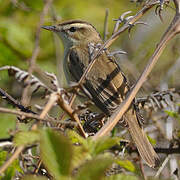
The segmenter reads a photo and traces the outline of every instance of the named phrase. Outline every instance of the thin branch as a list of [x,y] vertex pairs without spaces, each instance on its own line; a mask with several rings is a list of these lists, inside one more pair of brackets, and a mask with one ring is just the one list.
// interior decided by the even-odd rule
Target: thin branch
[[155,176],[156,179],[160,174],[168,162],[170,158],[170,156],[169,154],[166,158],[157,172]]
[[87,137],[87,135],[84,130],[81,124],[78,116],[75,112],[74,109],[71,108],[71,104],[70,104],[63,99],[63,94],[61,93],[59,93],[59,97],[58,102],[59,106],[71,117],[72,121],[73,119],[76,123],[77,121],[78,127],[78,129],[81,135],[85,138]]
[[[180,145],[176,146],[178,147],[167,147],[169,148],[156,147],[154,148],[155,152],[159,154],[159,153],[168,155],[173,154],[180,154]],[[138,153],[138,149],[137,148],[133,146],[133,148],[131,145],[127,145],[126,148],[127,152],[130,154],[135,152]],[[111,148],[114,150],[116,150],[121,151],[122,149],[122,147],[118,145],[115,146]]]
[[43,110],[43,111],[39,117],[41,118],[46,116],[46,115],[50,110],[58,99],[57,93],[55,92],[51,94],[48,102]]
[[143,164],[143,160],[141,158],[140,163],[140,167],[141,173],[143,177],[144,180],[147,180],[147,175],[146,177]]
[[[30,60],[28,74],[29,72],[29,78],[32,75],[36,61],[39,51],[39,42],[40,38],[41,26],[43,25],[45,16],[48,12],[48,10],[53,0],[46,0],[41,14],[40,16],[40,20],[38,25],[37,28],[35,38],[35,46],[33,51],[32,56]],[[23,105],[27,106],[29,103],[31,96],[29,91],[30,85],[29,83],[24,90],[23,93],[22,97],[22,101],[21,101]]]
[[178,148],[155,148],[155,150],[157,153],[170,154],[180,154],[180,147],[176,147]]
[[104,33],[103,40],[106,41],[108,33],[109,33],[108,30],[108,19],[109,13],[109,9],[106,9],[105,14],[104,27]]
[[5,113],[21,116],[23,116],[27,118],[30,118],[42,121],[49,122],[54,122],[64,124],[66,124],[66,122],[60,121],[55,119],[51,117],[41,118],[39,115],[30,113],[23,112],[15,110],[4,108],[0,107],[0,111],[1,113]]
[[6,92],[2,89],[0,87],[0,96],[2,96],[2,98],[7,100],[8,102],[9,103],[14,106],[18,108],[23,112],[29,113],[36,114],[36,113],[27,108],[20,104],[20,102],[16,100]]
[[135,96],[147,78],[148,74],[149,75],[160,56],[167,45],[168,42],[178,33],[180,33],[180,17],[178,13],[177,12],[172,22],[168,28],[167,29],[167,30],[162,37],[158,45],[153,54],[149,60],[143,72],[136,83],[134,87],[129,93],[127,97],[120,105],[103,127],[101,129],[93,138],[95,140],[100,137],[105,135],[110,132],[121,118],[128,108],[135,97]]

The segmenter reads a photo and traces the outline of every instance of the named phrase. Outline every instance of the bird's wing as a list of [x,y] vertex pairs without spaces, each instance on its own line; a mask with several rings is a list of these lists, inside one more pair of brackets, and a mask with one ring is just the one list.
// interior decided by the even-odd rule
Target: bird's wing
[[[111,59],[107,58],[107,54],[103,53],[96,61],[91,70],[88,74],[86,78],[85,83],[83,84],[85,88],[91,96],[95,104],[106,114],[111,114],[113,110],[117,107],[125,96],[125,94],[128,90],[125,81],[126,80],[122,74],[120,69],[113,59]],[[67,63],[68,69],[71,76],[71,79],[76,81],[77,82],[78,82],[86,68],[87,68],[90,61],[90,55],[89,57],[87,56],[88,52],[82,52],[82,49],[75,47],[77,48],[72,48],[69,52]]]

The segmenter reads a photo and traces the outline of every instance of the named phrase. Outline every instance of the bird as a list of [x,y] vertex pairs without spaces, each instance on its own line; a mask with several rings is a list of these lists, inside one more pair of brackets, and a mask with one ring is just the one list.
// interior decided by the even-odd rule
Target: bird
[[[63,67],[67,81],[70,82],[78,82],[92,60],[92,56],[99,46],[103,44],[103,41],[100,35],[96,29],[91,23],[81,20],[67,20],[54,25],[42,26],[42,28],[53,32],[57,34],[60,38],[64,46],[64,54]],[[129,90],[128,81],[113,55],[109,56],[109,52],[108,49],[104,49],[101,53],[97,58],[94,63],[92,67],[86,76],[83,82],[82,86],[82,90],[86,96],[88,96],[94,103],[107,117],[112,115],[112,114],[125,98]],[[147,137],[143,129],[139,114],[136,109],[134,101],[129,108],[123,116],[123,120],[127,125],[130,134],[136,146],[141,157],[146,163],[148,165],[153,168],[157,167],[159,164],[159,158],[157,154],[154,150]]]

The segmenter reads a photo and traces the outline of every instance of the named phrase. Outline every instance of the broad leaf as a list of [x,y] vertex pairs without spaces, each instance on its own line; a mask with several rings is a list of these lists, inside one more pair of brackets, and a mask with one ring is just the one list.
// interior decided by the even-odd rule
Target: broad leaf
[[74,179],[79,180],[94,180],[92,179],[97,180],[95,179],[99,180],[103,179],[105,176],[105,171],[108,167],[112,165],[113,161],[111,158],[99,157],[96,158],[87,162],[83,165],[81,167],[78,173],[76,178]]
[[43,162],[49,171],[54,177],[55,179],[59,179],[63,177],[64,176],[65,177],[70,175],[71,166],[72,154],[72,147],[67,138],[61,134],[56,132],[49,129],[47,129],[42,131],[41,132],[41,136],[40,145],[41,155]]
[[37,131],[22,131],[24,132],[19,132],[15,135],[14,139],[14,143],[16,146],[25,145],[32,144],[40,140],[39,132]]
[[88,148],[87,141],[88,140],[84,138],[74,131],[69,130],[68,132],[67,130],[67,134],[68,136],[71,140],[73,144],[76,143],[82,144],[84,147]]
[[96,155],[102,153],[104,151],[109,149],[115,145],[117,145],[120,141],[122,138],[116,137],[104,137],[100,138],[96,141],[92,141],[91,146],[92,151],[92,155]]
[[132,162],[128,160],[117,160],[116,163],[122,167],[128,170],[128,171],[135,172],[136,169]]
[[147,136],[147,137],[151,144],[154,146],[156,145],[156,140],[152,138],[148,135]]

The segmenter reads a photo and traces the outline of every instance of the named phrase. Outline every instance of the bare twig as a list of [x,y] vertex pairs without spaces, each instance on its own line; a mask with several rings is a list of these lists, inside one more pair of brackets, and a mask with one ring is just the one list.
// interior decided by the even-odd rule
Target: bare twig
[[104,27],[104,35],[103,40],[106,41],[108,33],[108,19],[109,13],[109,9],[106,9],[105,14]]
[[7,113],[16,115],[23,116],[29,118],[31,118],[39,120],[43,120],[43,121],[48,119],[43,119],[39,117],[40,116],[33,113],[28,113],[15,110],[4,108],[0,107],[0,112],[3,113]]
[[158,170],[155,176],[155,178],[158,178],[160,174],[168,162],[170,158],[170,155],[168,155],[164,161],[161,166]]
[[[29,67],[28,73],[29,71],[29,76],[31,76],[33,72],[33,71],[36,61],[39,51],[39,41],[40,37],[41,27],[42,26],[44,22],[44,18],[45,16],[48,12],[48,10],[53,0],[46,0],[41,14],[40,16],[40,20],[38,25],[37,27],[35,39],[35,45],[32,55],[32,56],[30,60]],[[27,106],[29,103],[31,96],[29,91],[30,85],[28,84],[24,90],[23,93],[22,97],[22,101],[21,101],[23,105]]]
[[145,174],[143,163],[142,158],[140,161],[140,169],[144,180],[147,180],[147,176]]
[[175,96],[179,96],[178,94],[178,90],[174,89],[166,89],[168,90],[160,91],[159,91],[152,93],[149,95],[145,97],[142,97],[136,98],[136,101],[139,108],[143,108],[145,106],[149,107],[147,108],[148,110],[151,109],[155,110],[158,109],[163,109],[167,107],[167,106],[171,106],[173,102],[175,105],[176,101]]
[[[110,118],[97,134],[93,137],[94,140],[100,137],[105,135],[110,132],[121,118],[122,116],[126,111],[135,97],[135,96],[146,79],[149,74],[152,70],[158,59],[162,53],[168,42],[178,33],[180,33],[180,12],[178,8],[175,9],[177,9],[176,14],[172,22],[162,37],[158,45],[153,54],[149,60],[149,61],[143,72],[136,83],[134,87],[129,93],[127,97],[120,105]],[[175,2],[177,1],[175,0],[174,1],[175,5],[177,5]],[[180,1],[176,0],[179,2],[180,2]]]
[[2,89],[0,87],[0,96],[2,96],[2,98],[7,100],[8,102],[9,103],[14,106],[18,108],[22,111],[28,113],[36,114],[36,113],[27,108],[20,104],[20,102],[16,100],[6,92]]
[[64,121],[60,121],[48,116],[44,118],[42,118],[38,115],[30,113],[21,112],[16,110],[9,109],[0,107],[0,112],[2,113],[6,113],[16,115],[23,116],[25,117],[34,119],[47,122],[53,122],[63,124],[73,124],[75,125],[78,124],[72,121],[67,121],[69,122]]
[[73,120],[76,122],[77,122],[79,131],[80,131],[81,134],[85,139],[87,136],[81,124],[78,116],[75,112],[74,109],[71,108],[71,104],[68,104],[70,103],[64,101],[63,96],[63,94],[59,93],[59,96],[58,103],[60,106],[71,118]]
[[45,117],[45,116],[50,110],[58,99],[57,93],[55,92],[53,93],[52,93],[50,97],[48,102],[43,110],[43,111],[40,116],[40,118]]
[[180,154],[180,147],[174,148],[162,148],[158,147],[160,148],[155,148],[155,151],[158,153],[171,154]]

